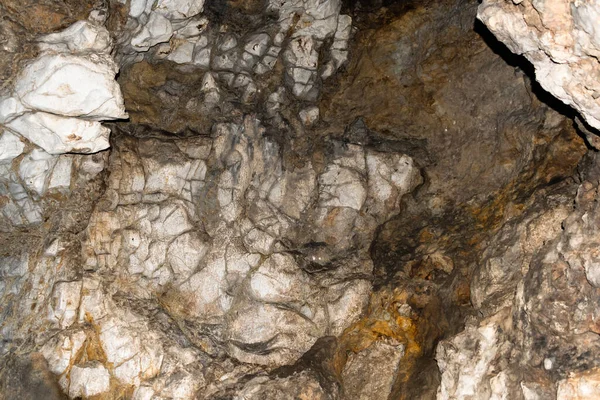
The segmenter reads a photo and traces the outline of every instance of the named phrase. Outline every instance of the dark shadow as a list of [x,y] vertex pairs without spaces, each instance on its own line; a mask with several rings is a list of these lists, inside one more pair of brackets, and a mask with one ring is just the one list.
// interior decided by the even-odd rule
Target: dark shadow
[[574,119],[578,114],[573,108],[567,105],[542,88],[535,78],[535,70],[533,66],[524,56],[516,54],[510,51],[506,45],[499,41],[489,29],[480,20],[475,20],[474,26],[474,30],[494,53],[500,57],[509,65],[521,71],[527,76],[530,83],[532,93],[543,103],[556,111],[569,118]]
[[510,51],[507,46],[498,40],[481,21],[475,19],[474,30],[482,39],[491,50],[505,61],[509,65],[523,72],[527,77],[530,84],[530,89],[537,99],[549,107],[573,121],[573,126],[578,135],[583,138],[588,149],[596,151],[600,146],[600,131],[588,125],[576,110],[558,99],[544,89],[542,87],[536,79],[534,66],[522,55],[518,55]]

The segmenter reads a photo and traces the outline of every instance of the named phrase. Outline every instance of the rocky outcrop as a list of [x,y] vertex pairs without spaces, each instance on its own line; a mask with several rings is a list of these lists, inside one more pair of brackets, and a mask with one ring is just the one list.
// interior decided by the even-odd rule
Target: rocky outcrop
[[[440,344],[436,356],[442,372],[442,384],[437,398],[447,399],[471,397],[478,398],[553,398],[560,399],[585,398],[587,389],[578,389],[579,381],[583,387],[591,385],[597,365],[595,354],[600,344],[597,335],[597,319],[594,306],[598,293],[593,276],[593,252],[587,243],[594,243],[596,227],[594,220],[597,177],[592,171],[577,188],[576,209],[571,208],[572,195],[564,194],[550,196],[531,206],[524,216],[507,224],[488,246],[488,254],[476,268],[476,274],[471,286],[473,303],[478,312],[485,317],[470,322],[464,332]],[[467,359],[471,359],[471,366],[464,366]]]
[[[123,64],[127,65],[120,80],[125,90],[127,107],[135,123],[148,125],[174,133],[208,130],[217,118],[231,118],[239,109],[266,112],[274,128],[300,130],[294,124],[309,126],[318,120],[319,110],[313,105],[319,97],[323,82],[331,77],[347,60],[352,21],[350,16],[340,14],[341,0],[316,1],[266,1],[264,7],[240,13],[232,2],[225,2],[220,10],[207,9],[202,14],[202,2],[163,2],[154,7],[151,1],[132,2],[127,22],[122,28],[119,51]],[[219,18],[231,12],[230,24],[219,24]],[[283,108],[291,108],[290,113],[281,114]],[[274,16],[265,21],[265,14]]]
[[[582,399],[596,396],[597,359],[592,355],[598,351],[597,320],[594,305],[598,296],[595,265],[596,219],[595,200],[598,182],[597,157],[592,156],[581,167],[580,183],[568,185],[552,195],[539,191],[536,200],[531,200],[520,217],[508,220],[490,240],[476,265],[472,265],[473,277],[470,286],[472,304],[480,315],[469,320],[464,331],[439,343],[436,356],[442,375],[442,383],[438,391],[438,398]],[[590,125],[597,128],[597,103],[590,74],[597,66],[593,30],[588,22],[595,19],[593,3],[526,1],[485,1],[480,6],[478,16],[509,49],[524,56],[534,65],[537,79],[543,87],[562,101],[578,110]],[[591,132],[584,129],[590,143],[595,144]]]
[[62,155],[67,153],[86,154],[96,153],[109,147],[109,129],[101,125],[99,121],[126,118],[121,90],[115,80],[118,68],[111,57],[112,43],[109,33],[102,25],[88,21],[80,21],[63,31],[39,38],[40,55],[25,66],[17,78],[12,91],[0,98],[0,112],[1,174],[0,183],[5,200],[2,206],[3,230],[7,231],[14,227],[40,223],[49,204],[44,195],[51,193],[68,195],[75,186],[72,177],[95,176],[102,170],[102,166],[93,161],[73,155]]
[[[150,328],[146,306],[132,308],[111,300],[116,296],[153,303],[179,327],[180,340],[199,346],[213,356],[226,353],[242,362],[274,367],[292,363],[309,350],[319,337],[341,334],[361,313],[368,302],[372,267],[367,251],[378,221],[390,218],[402,197],[422,181],[409,156],[368,151],[359,146],[336,143],[325,168],[318,174],[310,163],[293,171],[283,169],[277,145],[262,138],[259,122],[247,116],[243,125],[227,124],[216,126],[211,139],[205,138],[174,141],[118,139],[111,160],[107,191],[99,209],[91,215],[83,248],[86,279],[54,288],[65,308],[52,310],[52,320],[61,331],[60,338],[83,323],[95,325],[112,375],[122,385],[140,386],[146,380],[169,381],[174,371],[160,367],[172,361],[164,346],[166,332]],[[72,348],[59,365],[80,365]],[[58,361],[55,346],[44,353],[52,369]],[[67,379],[70,370],[63,367],[54,371]],[[154,381],[152,386],[157,394],[166,389]],[[204,382],[192,384],[195,392]],[[195,381],[200,377],[188,370]]]
[[549,92],[566,104],[576,109],[590,126],[600,130],[600,102],[598,98],[600,87],[596,76],[600,68],[597,57],[600,53],[600,37],[596,27],[600,12],[600,5],[596,1],[582,2],[572,0],[548,1],[485,0],[479,8],[478,17],[512,52],[524,55],[535,67],[536,80]]

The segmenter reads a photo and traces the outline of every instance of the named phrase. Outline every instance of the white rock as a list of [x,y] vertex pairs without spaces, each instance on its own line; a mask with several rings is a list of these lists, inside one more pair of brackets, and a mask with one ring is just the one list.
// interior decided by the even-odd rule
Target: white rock
[[250,37],[244,46],[244,50],[248,53],[254,56],[261,57],[266,53],[270,38],[267,34],[263,33],[261,34],[257,34]]
[[71,368],[70,374],[69,397],[74,398],[84,396],[86,397],[98,395],[109,390],[110,386],[110,375],[108,371],[103,365],[98,362],[91,362],[82,366],[76,365]]
[[60,154],[71,152],[88,154],[107,149],[110,145],[108,139],[111,131],[98,122],[68,117],[62,117],[54,114],[39,112],[26,114],[13,120],[6,125],[8,128],[21,135],[51,154]]
[[153,12],[150,16],[149,20],[139,33],[132,39],[131,44],[134,49],[140,51],[146,51],[151,47],[157,44],[169,41],[173,34],[173,29],[170,21],[159,13]]
[[[201,17],[199,18],[194,18],[186,21],[184,26],[177,29],[176,34],[179,37],[189,38],[193,38],[198,36],[202,34],[206,29],[208,27],[209,21],[206,17]],[[203,47],[207,47],[207,40],[206,35],[202,37],[198,38],[197,44]]]
[[507,320],[506,313],[499,313],[487,320],[482,321],[479,326],[468,325],[465,330],[454,337],[443,341],[438,344],[436,355],[438,366],[442,374],[441,384],[438,390],[437,399],[442,400],[464,398],[480,398],[489,392],[488,386],[494,370],[493,362],[499,351],[499,339],[502,329],[498,321],[503,323]]
[[212,73],[208,72],[204,74],[203,79],[201,85],[201,89],[203,92],[218,91],[218,86],[214,78]]
[[336,69],[335,62],[333,61],[328,61],[324,66],[321,73],[321,79],[325,80],[326,79],[330,77],[335,73]]
[[490,400],[511,400],[511,395],[510,390],[509,379],[508,375],[506,371],[502,371],[490,379],[490,383],[491,393]]
[[557,399],[564,400],[590,400],[597,399],[600,392],[600,373],[596,369],[577,373],[572,373],[569,377],[558,382]]
[[8,97],[0,100],[0,123],[5,123],[11,120],[27,111],[20,101],[14,97]]
[[152,223],[152,230],[154,237],[161,239],[179,236],[181,234],[192,229],[193,227],[188,218],[187,212],[184,207],[178,204],[169,204],[160,208],[160,213],[157,221]]
[[52,338],[43,346],[41,351],[48,364],[50,371],[57,375],[61,375],[66,371],[86,340],[86,334],[82,331],[77,331],[75,332],[58,334]]
[[295,83],[292,88],[292,92],[297,98],[308,101],[315,101],[318,95],[318,92],[312,84]]
[[161,392],[162,395],[170,399],[193,399],[195,396],[197,391],[202,387],[204,382],[202,375],[198,376],[195,376],[186,371],[183,371],[179,374],[175,375]]
[[99,120],[123,118],[128,117],[124,110],[123,98],[118,83],[114,80],[117,69],[112,61],[107,59],[97,62],[92,62],[86,58],[59,54],[53,55],[44,55],[36,59],[24,69],[15,86],[15,93],[26,108],[65,116],[82,117],[93,120]]
[[383,221],[390,218],[390,213],[397,211],[401,197],[415,188],[422,180],[420,173],[413,160],[409,157],[405,155],[394,153],[382,153],[369,151],[366,158],[368,175],[368,181],[369,209],[372,214]]
[[350,38],[352,25],[352,18],[348,15],[339,15],[338,22],[335,34],[335,41],[348,41]]
[[52,170],[58,158],[47,153],[40,149],[35,149],[25,156],[22,160],[19,166],[19,175],[27,187],[39,195],[43,195],[46,189],[46,181]]
[[303,68],[290,68],[291,76],[294,81],[301,84],[306,85],[313,82],[316,75],[315,71],[308,70]]
[[8,178],[6,183],[7,189],[4,188],[4,184],[0,181],[0,193],[8,198],[8,202],[1,209],[3,216],[8,219],[13,226],[21,226],[31,224],[36,224],[40,222],[42,217],[41,213],[42,211],[40,205],[36,203],[26,190],[20,183],[19,177],[11,170],[9,165],[5,164],[0,164],[0,176]]
[[86,322],[90,318],[95,321],[103,319],[107,314],[107,309],[103,292],[100,282],[94,279],[84,278],[83,281],[81,302],[80,302],[78,322],[82,323]]
[[309,278],[305,272],[297,265],[292,256],[280,254],[274,254],[266,260],[252,276],[250,280],[250,286],[253,296],[261,301],[275,303],[282,303],[298,301],[303,302],[307,301],[312,291]]
[[6,130],[6,131],[0,133],[0,164],[7,164],[12,162],[12,160],[22,154],[25,146],[21,139],[10,131]]
[[350,355],[342,373],[342,377],[347,398],[357,400],[386,399],[390,396],[400,360],[404,355],[404,346],[400,344],[394,344],[378,341],[357,354]]
[[53,169],[51,177],[49,182],[48,189],[67,189],[70,187],[73,164],[73,160],[72,156],[68,155],[63,155],[59,157],[57,162]]
[[220,71],[223,70],[233,70],[236,65],[238,61],[238,53],[234,50],[223,54],[216,55],[218,56],[213,57],[211,65],[213,69]]
[[319,108],[315,106],[306,109],[300,110],[299,115],[300,119],[304,126],[311,126],[318,120],[319,116]]
[[306,0],[305,3],[306,13],[314,18],[319,19],[326,19],[332,16],[338,15],[341,7],[341,0]]
[[576,109],[593,128],[600,129],[600,84],[595,77],[600,69],[597,61],[600,54],[600,35],[596,25],[600,14],[600,7],[596,1],[586,2],[567,0],[529,0],[516,3],[502,0],[484,0],[478,8],[478,18],[489,28],[491,32],[513,52],[524,55],[534,66],[537,80],[544,89],[566,104]]
[[348,207],[357,210],[361,209],[367,197],[367,192],[365,187],[359,174],[352,170],[335,165],[330,165],[325,172],[319,178],[319,183],[321,188],[320,197],[320,204],[324,207]]
[[311,36],[302,36],[304,37],[299,37],[292,40],[288,48],[284,53],[284,57],[288,63],[295,67],[311,70],[316,70],[318,66],[318,54],[315,43]]
[[200,181],[204,179],[206,171],[206,164],[200,160],[192,160],[174,157],[168,162],[159,162],[151,158],[145,158],[143,161],[146,183],[145,181],[144,193],[167,193],[176,196],[184,197],[184,191],[189,185],[190,181]]
[[297,169],[293,172],[289,171],[285,171],[284,176],[276,181],[270,190],[267,198],[269,202],[275,206],[288,216],[296,219],[300,219],[302,214],[310,204],[317,183],[316,176],[311,164],[307,163],[306,167],[302,169]]
[[[290,310],[286,310],[271,304],[255,303],[244,303],[244,307],[240,307],[237,311],[234,318],[228,324],[228,337],[230,341],[229,353],[242,362],[266,365],[283,365],[294,362],[312,346],[319,336],[323,336],[326,328],[324,324],[316,324],[312,321],[308,320],[304,314]],[[319,319],[324,323],[324,315],[320,314]],[[251,349],[245,349],[244,345]],[[252,351],[253,346],[256,350]]]
[[190,302],[194,303],[189,311],[193,315],[197,315],[205,319],[220,320],[225,311],[218,300],[225,296],[221,287],[224,283],[226,270],[224,258],[219,258],[211,259],[209,254],[205,268],[191,276],[189,280],[183,283],[180,288],[182,292],[190,294]]
[[343,50],[333,49],[331,51],[331,58],[335,66],[336,70],[345,63],[348,59],[348,54],[349,54],[347,50]]
[[207,47],[200,47],[196,46],[193,57],[193,64],[197,65],[204,68],[208,68],[210,65],[211,49]]
[[309,36],[317,40],[322,41],[331,37],[334,36],[337,24],[337,15],[333,15],[325,19],[315,19],[307,15],[303,15],[300,19],[298,24],[299,28],[295,29],[292,34],[292,37]]
[[184,41],[179,43],[176,48],[172,50],[170,54],[167,57],[168,60],[181,64],[191,63],[192,62],[195,44],[189,41]]
[[145,386],[140,386],[135,389],[132,400],[152,400],[157,399],[155,392],[152,388],[153,387]]
[[161,14],[166,17],[173,20],[189,18],[194,16],[202,12],[204,4],[204,0],[159,0],[155,2],[154,12]]
[[201,239],[200,235],[191,232],[180,236],[170,244],[167,255],[167,259],[175,274],[181,275],[181,279],[185,279],[191,275],[199,266],[200,262],[205,256],[208,250],[207,244]]
[[144,13],[149,13],[151,9],[153,2],[152,0],[131,0],[129,12],[129,15],[134,18],[138,18],[140,16]]
[[371,282],[363,280],[355,280],[344,284],[335,285],[330,288],[331,293],[341,293],[340,297],[335,301],[330,302],[327,306],[331,334],[335,336],[342,334],[344,330],[359,318],[368,305],[370,295],[372,288]]
[[108,361],[115,364],[119,365],[132,358],[139,352],[140,344],[140,340],[136,332],[128,328],[129,322],[133,322],[130,317],[129,320],[118,318],[122,316],[118,315],[116,316],[111,316],[107,321],[103,321],[100,334],[100,339]]
[[220,42],[218,46],[218,51],[223,53],[233,49],[237,46],[237,40],[235,36],[231,34],[225,34],[220,40]]
[[109,54],[112,49],[112,42],[109,31],[104,27],[83,20],[75,23],[63,31],[47,35],[39,39],[39,44],[40,50],[44,51],[49,50],[61,52],[84,53]]
[[54,285],[52,297],[52,304],[50,316],[50,320],[58,324],[61,329],[65,329],[74,323],[77,318],[77,313],[80,302],[82,285],[82,281],[74,281],[70,282],[59,282]]

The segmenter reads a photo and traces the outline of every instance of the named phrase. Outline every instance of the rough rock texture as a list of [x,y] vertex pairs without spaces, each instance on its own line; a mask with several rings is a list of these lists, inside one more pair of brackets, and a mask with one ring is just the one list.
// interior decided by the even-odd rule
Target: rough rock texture
[[383,342],[375,342],[374,344],[349,358],[344,369],[342,376],[345,390],[345,394],[348,398],[365,400],[368,399],[381,399],[388,398],[391,392],[399,362],[402,359],[404,351],[403,346],[396,344],[390,344]]
[[[567,185],[551,194],[538,191],[520,216],[510,220],[492,237],[473,271],[470,289],[472,303],[479,315],[469,320],[464,331],[440,343],[436,355],[442,374],[442,383],[438,391],[438,399],[478,398],[535,399],[581,399],[598,397],[595,377],[597,373],[598,329],[597,301],[599,296],[595,252],[597,222],[596,199],[598,187],[598,158],[594,153],[581,166],[578,183]],[[540,84],[559,99],[577,109],[590,125],[597,128],[597,103],[591,78],[597,66],[592,24],[595,19],[594,2],[484,1],[479,9],[479,17],[510,50],[526,56],[533,64]],[[583,129],[589,143],[594,145],[593,133]]]
[[9,231],[14,227],[38,224],[43,221],[52,202],[51,197],[66,196],[81,183],[94,177],[103,169],[103,157],[83,157],[68,153],[91,154],[108,148],[110,130],[102,126],[99,121],[126,118],[121,91],[115,80],[118,68],[110,56],[112,42],[107,28],[88,21],[79,21],[63,31],[39,37],[39,55],[26,64],[16,79],[11,91],[0,94],[0,142],[2,146],[0,160],[0,194],[2,198],[1,211],[2,231]]
[[[566,110],[538,87],[522,60],[510,55],[476,19],[478,1],[413,2],[314,0],[249,1],[147,0],[5,2],[0,2],[0,131],[0,398],[182,399],[592,399],[598,389],[598,300],[600,281],[596,208],[600,175],[597,156],[588,153]],[[589,41],[570,50],[580,58],[567,62],[574,78],[593,47],[591,28],[583,25],[576,38]],[[518,5],[483,2],[478,11],[534,8],[542,14],[556,11],[540,1]],[[564,89],[592,126],[574,80]],[[573,3],[580,22],[591,16],[592,6]],[[552,18],[542,29],[555,29]],[[548,57],[557,39],[551,36]]]
[[534,65],[536,78],[543,88],[565,103],[579,111],[589,125],[596,129],[600,129],[600,100],[598,100],[600,88],[597,77],[600,67],[598,56],[600,52],[600,33],[597,27],[598,18],[600,18],[600,5],[597,1],[555,0],[546,1],[484,0],[478,11],[478,17],[512,52],[523,55]]
[[[223,2],[221,9],[214,4],[202,15],[202,2],[163,2],[167,7],[144,0],[132,2],[126,24],[122,26],[119,51],[124,63],[128,65],[120,80],[126,94],[127,109],[131,114],[133,122],[176,133],[187,131],[202,132],[220,117],[230,118],[242,109],[266,112],[276,130],[289,129],[296,131],[301,127],[289,127],[288,120],[293,120],[296,124],[312,125],[318,117],[318,109],[309,107],[305,102],[315,102],[319,96],[323,81],[332,76],[347,60],[352,18],[340,14],[341,0],[265,1],[263,7],[239,12],[234,2]],[[226,14],[231,14],[229,23],[218,23]],[[291,104],[290,110],[282,110],[282,104]]]
[[[436,356],[442,372],[442,385],[438,394],[438,398],[510,398],[575,398],[579,395],[584,396],[587,376],[592,376],[598,362],[595,354],[599,347],[596,308],[598,290],[589,276],[593,251],[586,245],[593,242],[596,228],[593,219],[597,186],[596,157],[590,161],[594,166],[577,188],[576,207],[572,207],[572,197],[567,192],[536,201],[523,216],[507,224],[492,240],[471,284],[471,293],[474,306],[484,318],[471,321],[466,330],[453,338],[440,344]],[[468,358],[473,361],[470,367],[463,365]],[[583,389],[576,389],[580,379]]]

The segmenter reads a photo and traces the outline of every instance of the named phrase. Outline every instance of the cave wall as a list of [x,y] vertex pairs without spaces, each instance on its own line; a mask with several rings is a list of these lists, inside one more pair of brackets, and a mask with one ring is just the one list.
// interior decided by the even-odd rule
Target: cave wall
[[[0,51],[0,288],[1,308],[0,383],[3,398],[134,398],[485,399],[594,398],[596,379],[598,271],[595,255],[597,159],[584,143],[594,146],[594,94],[582,72],[595,68],[593,29],[588,22],[594,6],[571,5],[573,22],[557,21],[567,2],[399,2],[158,0],[20,3],[0,1],[2,44]],[[556,63],[559,43],[570,72],[569,79],[543,78],[548,56]]]

